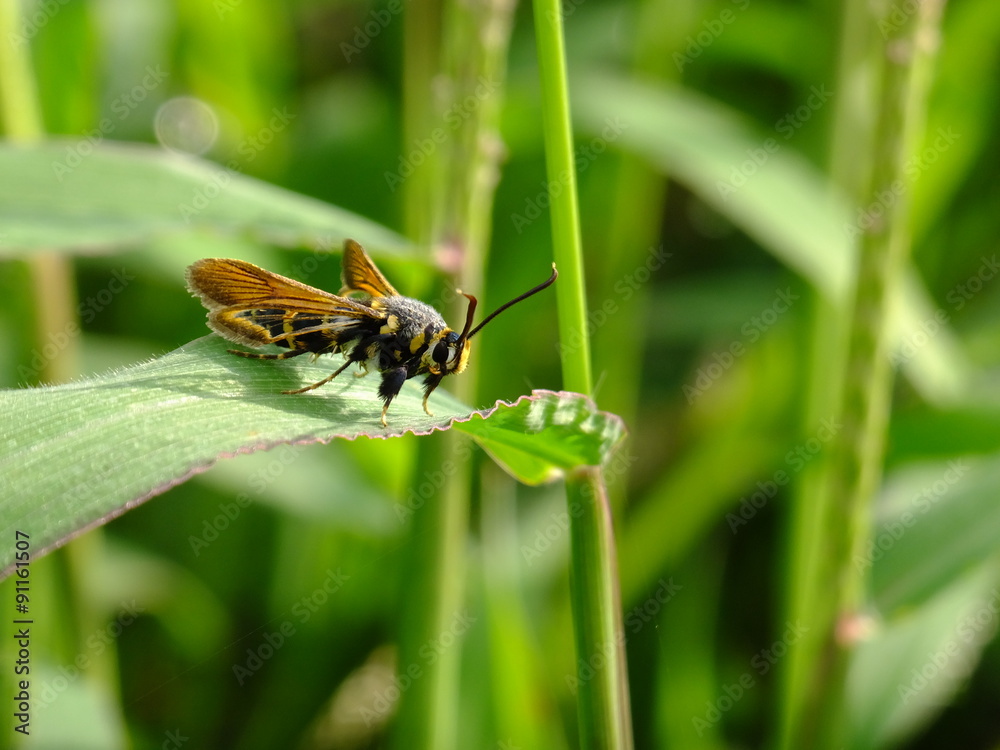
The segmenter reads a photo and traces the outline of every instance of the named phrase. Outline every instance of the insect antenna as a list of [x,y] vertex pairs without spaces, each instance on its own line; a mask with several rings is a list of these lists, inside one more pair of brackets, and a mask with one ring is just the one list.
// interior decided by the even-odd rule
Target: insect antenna
[[462,332],[457,342],[463,344],[470,336],[469,332],[472,325],[474,314],[478,304],[476,297],[465,293],[460,290],[456,290],[461,294],[467,298],[469,302],[466,321]]
[[470,331],[473,315],[478,302],[475,297],[463,293],[470,301],[465,327],[459,339],[459,343],[463,343],[478,333],[485,325],[502,312],[514,305],[549,287],[558,278],[558,272],[553,262],[551,276],[544,282],[502,305],[490,314],[474,328]]

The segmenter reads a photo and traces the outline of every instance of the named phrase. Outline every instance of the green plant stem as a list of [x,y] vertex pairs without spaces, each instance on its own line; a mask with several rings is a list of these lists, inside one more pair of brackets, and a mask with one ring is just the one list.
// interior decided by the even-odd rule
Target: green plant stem
[[[438,129],[448,136],[408,180],[405,223],[415,239],[438,250],[464,289],[481,289],[487,260],[494,192],[499,168],[499,116],[503,90],[491,90],[481,83],[503,81],[513,6],[509,0],[494,0],[471,4],[448,0],[440,6],[440,16],[432,16],[429,8],[412,9],[407,42],[406,102],[409,131],[406,143],[425,138]],[[415,585],[407,592],[405,625],[400,642],[400,670],[418,664],[423,674],[404,698],[396,727],[397,747],[448,750],[457,746],[459,711],[461,648],[459,642],[428,664],[421,649],[447,632],[462,604],[467,566],[465,561],[472,471],[469,461],[448,463],[467,438],[451,431],[420,441],[415,486],[426,484],[426,471],[450,464],[442,490],[415,514],[410,537],[411,566]],[[452,384],[465,402],[474,400],[476,367]],[[477,104],[455,128],[445,114],[470,99]],[[459,296],[452,312],[453,319],[463,319],[466,299]],[[438,17],[444,17],[443,28],[437,28]]]
[[820,606],[818,596],[820,637],[802,707],[802,717],[788,747],[839,747],[844,740],[844,685],[852,648],[864,632],[866,583],[863,566],[858,566],[871,535],[871,507],[881,480],[884,446],[891,400],[892,373],[889,364],[888,324],[893,290],[897,289],[909,248],[904,167],[912,136],[922,124],[929,78],[928,66],[921,65],[920,40],[934,37],[940,14],[940,3],[925,3],[901,24],[885,23],[884,57],[872,152],[869,188],[862,194],[860,206],[869,214],[876,205],[885,209],[881,218],[860,228],[857,281],[851,314],[842,386],[835,384],[828,403],[841,401],[838,421],[842,426],[833,446],[820,497],[823,504],[816,517],[821,540],[812,590],[825,592],[827,604]]
[[[805,634],[792,648],[782,674],[782,696],[779,720],[781,747],[791,750],[798,747],[802,719],[812,701],[818,656],[823,647],[825,625],[832,615],[826,590],[819,587],[823,579],[822,569],[827,509],[830,503],[828,477],[830,461],[827,453],[802,471],[796,487],[796,500],[791,509],[786,619],[807,624]],[[829,153],[829,170],[832,186],[858,206],[865,200],[868,187],[870,158],[860,158],[871,153],[874,128],[873,87],[882,63],[867,0],[844,0],[834,104]],[[814,434],[823,420],[841,413],[843,400],[843,373],[846,359],[851,300],[848,295],[833,299],[814,289],[810,301],[812,326],[809,381],[806,398],[803,434]]]
[[619,578],[611,515],[603,474],[599,467],[588,467],[569,476],[566,481],[567,503],[570,510],[570,526],[572,557],[570,581],[578,672],[578,719],[581,748],[630,750],[633,746],[625,640],[621,612]]
[[[477,3],[449,2],[446,7],[443,68],[450,92],[440,122],[448,126],[447,112],[462,111],[467,113],[445,144],[445,173],[439,190],[443,199],[434,239],[459,251],[462,260],[459,281],[463,289],[483,289],[484,272],[487,263],[494,193],[499,177],[502,148],[499,131],[499,124],[514,2],[510,0],[486,0]],[[459,298],[457,312],[464,316],[465,298]],[[470,385],[475,381],[467,377],[463,381]]]
[[[29,55],[29,43],[20,36],[19,2],[0,2],[0,123],[6,136],[13,142],[32,143],[42,139],[44,131],[36,86]],[[61,334],[75,326],[75,287],[71,266],[63,256],[55,253],[36,253],[27,260],[35,302],[35,325],[36,351],[42,351],[49,340],[49,334]],[[43,382],[65,382],[76,374],[79,349],[76,336],[67,336],[65,345],[57,357],[46,357],[38,379]]]
[[[564,388],[589,395],[592,388],[590,344],[588,333],[583,261],[578,209],[574,153],[562,26],[562,10],[558,0],[535,0],[534,13],[542,102],[542,113],[547,173],[549,184],[554,258],[561,277],[556,285],[560,340],[564,342],[579,342],[579,346],[560,346]],[[551,185],[559,185],[558,190],[552,190]]]
[[[632,748],[632,734],[617,565],[611,516],[603,475],[599,468],[592,467],[572,473],[566,480],[572,554],[570,581],[578,672],[578,718],[581,748]],[[578,212],[573,143],[563,38],[561,4],[556,0],[535,0],[534,15],[541,86],[543,126],[552,223],[553,253],[561,275],[556,287],[561,341],[579,342],[579,346],[560,346],[564,388],[591,395],[592,383],[586,309],[583,261]],[[593,670],[593,663],[604,663],[603,668]]]
[[[401,154],[407,154],[416,142],[425,137],[432,130],[435,112],[432,82],[438,70],[441,45],[439,20],[441,12],[441,0],[427,0],[423,2],[407,4],[404,16],[402,114],[402,135]],[[430,240],[433,211],[431,187],[437,160],[432,157],[406,179],[402,186],[403,220],[404,233],[416,242],[425,243]]]
[[0,116],[5,134],[12,140],[23,142],[40,140],[43,132],[42,119],[38,101],[37,90],[30,61],[28,43],[19,41],[20,18],[19,3],[15,2],[0,3],[0,32],[3,42],[0,46]]

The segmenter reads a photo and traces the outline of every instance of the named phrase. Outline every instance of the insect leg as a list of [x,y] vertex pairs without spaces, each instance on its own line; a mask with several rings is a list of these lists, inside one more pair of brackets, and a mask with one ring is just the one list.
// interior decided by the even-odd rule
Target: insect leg
[[423,385],[425,394],[423,401],[423,409],[428,416],[433,416],[428,407],[428,399],[431,394],[441,382],[444,376],[445,375],[429,375],[425,380]]
[[247,358],[254,359],[277,360],[283,360],[302,355],[308,353],[308,350],[298,349],[278,354],[267,354],[237,350],[227,350],[228,353]]
[[382,411],[381,420],[383,427],[387,427],[386,414],[391,402],[398,394],[407,378],[407,367],[398,367],[383,371],[378,393],[380,398],[384,401],[384,406]]
[[327,377],[317,382],[302,388],[294,390],[282,391],[282,394],[289,395],[300,394],[320,387],[331,381],[354,362],[350,359],[333,373]]

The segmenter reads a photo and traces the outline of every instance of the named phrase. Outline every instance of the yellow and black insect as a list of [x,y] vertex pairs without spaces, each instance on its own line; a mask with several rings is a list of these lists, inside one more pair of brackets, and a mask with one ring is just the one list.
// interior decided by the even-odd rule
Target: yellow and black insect
[[426,400],[445,376],[465,370],[470,350],[470,339],[500,312],[550,286],[558,276],[554,263],[550,279],[501,306],[473,329],[472,324],[477,302],[474,296],[462,293],[469,301],[466,322],[460,335],[448,327],[438,311],[423,302],[399,295],[358,243],[348,239],[345,244],[340,295],[360,293],[359,299],[335,295],[270,272],[249,263],[231,259],[202,259],[187,268],[187,286],[209,311],[208,326],[228,341],[253,347],[275,344],[290,350],[280,354],[263,354],[229,349],[232,354],[255,359],[286,359],[309,353],[315,358],[322,354],[343,352],[348,360],[331,375],[311,385],[282,393],[300,394],[330,382],[354,362],[360,364],[359,377],[374,369],[382,375],[378,393],[384,404],[380,420],[385,427],[387,410],[407,379],[425,374],[423,408],[431,416]]

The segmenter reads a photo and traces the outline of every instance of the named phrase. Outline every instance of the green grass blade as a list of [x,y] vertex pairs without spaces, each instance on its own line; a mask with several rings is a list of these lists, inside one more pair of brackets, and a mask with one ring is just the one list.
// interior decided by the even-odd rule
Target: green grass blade
[[890,747],[902,747],[906,738],[913,736],[947,708],[957,694],[967,689],[972,674],[994,635],[997,599],[998,568],[995,556],[967,570],[927,601],[884,624],[852,653],[847,679],[846,699],[849,719],[847,747],[863,750]]
[[[567,501],[571,519],[572,563],[570,582],[579,685],[578,704],[581,747],[626,750],[633,746],[631,709],[624,643],[617,557],[606,485],[600,467],[571,473],[566,481]],[[542,113],[554,256],[563,277],[556,287],[560,340],[576,342],[577,346],[559,347],[564,387],[590,395],[592,391],[591,356],[572,131],[562,23],[563,9],[557,0],[535,0],[534,24],[537,43],[542,100]],[[604,666],[595,676],[589,665],[602,658]]]
[[996,488],[1000,479],[1000,461],[973,459],[966,456],[940,463],[924,463],[900,469],[892,474],[880,500],[871,538],[854,563],[863,570],[870,570],[873,597],[880,611],[887,614],[904,614],[938,595],[967,571],[995,557],[1000,550],[1000,509],[996,501]]
[[219,232],[246,234],[267,243],[313,247],[337,247],[349,236],[376,250],[402,251],[408,244],[401,237],[353,213],[240,174],[237,166],[228,167],[190,157],[180,157],[152,147],[105,143],[95,146],[84,140],[53,140],[36,146],[0,145],[0,224],[3,228],[0,256],[54,248],[96,250],[148,242],[152,237],[208,229]]
[[619,116],[623,129],[617,142],[627,150],[638,153],[682,183],[790,267],[809,279],[829,296],[840,299],[846,292],[855,255],[844,231],[845,203],[838,200],[824,177],[776,133],[762,134],[754,130],[741,114],[702,95],[666,83],[646,84],[607,74],[589,74],[579,79],[574,109],[581,122],[591,131],[600,132],[609,111]]

